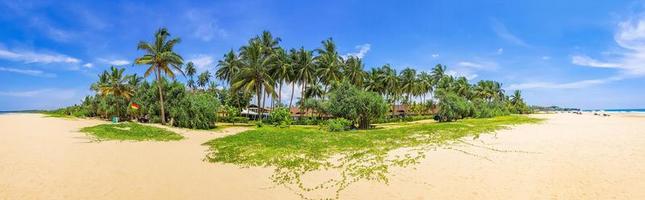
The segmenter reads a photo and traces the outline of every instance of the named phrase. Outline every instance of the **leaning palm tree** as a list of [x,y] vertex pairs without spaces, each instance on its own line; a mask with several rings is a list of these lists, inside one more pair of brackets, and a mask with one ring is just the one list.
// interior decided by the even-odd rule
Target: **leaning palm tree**
[[428,73],[424,71],[420,72],[417,78],[418,82],[418,88],[417,95],[421,95],[422,97],[422,102],[425,103],[426,101],[426,95],[430,92],[432,92],[433,88],[432,89],[433,83],[432,76]]
[[183,58],[173,51],[174,46],[180,42],[180,38],[167,39],[171,35],[166,28],[161,28],[156,32],[154,41],[149,43],[144,41],[139,42],[137,49],[145,51],[144,55],[135,59],[134,63],[137,64],[150,66],[145,72],[144,76],[147,77],[153,72],[159,85],[158,89],[160,105],[161,123],[165,125],[165,115],[163,93],[162,86],[163,82],[162,79],[164,74],[174,79],[175,74],[173,70],[183,73],[181,66],[183,63]]
[[382,72],[381,73],[381,79],[382,83],[384,86],[384,93],[389,96],[389,100],[392,104],[392,113],[393,117],[394,115],[395,106],[398,94],[400,94],[400,83],[396,70],[392,68],[389,64],[387,64],[382,67],[381,68]]
[[274,88],[274,81],[268,69],[272,61],[269,56],[265,55],[262,44],[256,40],[251,40],[248,45],[241,48],[239,64],[240,64],[240,72],[233,80],[232,88],[234,91],[255,92],[257,99],[257,105],[260,106],[261,100],[263,90],[272,95],[275,95]]
[[[133,88],[128,82],[132,80],[127,76],[123,76],[124,69],[119,69],[113,66],[110,68],[111,73],[109,75],[109,80],[105,83],[99,87],[99,92],[102,96],[111,95],[115,97],[121,97],[128,101],[129,101],[133,93]],[[119,99],[116,99],[116,106],[117,116],[120,116],[120,103]]]
[[210,82],[211,75],[209,71],[204,71],[198,76],[197,85],[201,87],[203,89],[205,89],[207,84]]
[[195,88],[195,82],[193,78],[196,73],[196,68],[195,68],[193,63],[192,62],[188,62],[185,68],[186,75],[188,75],[189,79],[187,82],[187,86],[191,89],[194,90]]

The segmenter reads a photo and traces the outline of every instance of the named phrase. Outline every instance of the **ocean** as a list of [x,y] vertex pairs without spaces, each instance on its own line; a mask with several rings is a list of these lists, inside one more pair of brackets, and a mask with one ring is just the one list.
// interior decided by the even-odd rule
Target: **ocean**
[[645,109],[596,109],[592,110],[585,110],[583,111],[592,112],[600,112],[617,113],[645,113]]
[[0,115],[4,114],[15,113],[37,113],[42,111],[34,110],[21,110],[19,111],[0,111]]

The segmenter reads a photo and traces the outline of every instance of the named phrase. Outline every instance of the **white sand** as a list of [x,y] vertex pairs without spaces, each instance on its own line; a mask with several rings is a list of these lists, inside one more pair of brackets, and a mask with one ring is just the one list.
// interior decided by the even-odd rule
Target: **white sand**
[[[551,114],[537,116],[549,119],[545,122],[537,125],[523,125],[469,142],[478,146],[462,144],[428,153],[426,159],[414,167],[393,169],[390,185],[364,181],[352,185],[340,194],[342,199],[645,199],[645,148],[645,118],[620,116],[602,117],[590,115]],[[203,161],[207,147],[199,145],[213,138],[242,131],[228,129],[223,133],[174,129],[189,139],[175,142],[111,142],[91,143],[78,129],[103,122],[88,120],[71,120],[48,118],[33,114],[0,115],[0,199],[300,199],[284,187],[274,187],[268,178],[272,173],[272,169],[258,168],[241,169],[232,165],[214,164]],[[489,149],[522,151],[520,152],[500,152]]]

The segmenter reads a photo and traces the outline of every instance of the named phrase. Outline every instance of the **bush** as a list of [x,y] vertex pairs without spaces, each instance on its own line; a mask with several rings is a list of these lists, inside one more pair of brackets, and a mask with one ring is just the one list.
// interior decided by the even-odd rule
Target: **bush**
[[249,121],[250,120],[246,117],[233,117],[232,119],[231,117],[231,122],[234,123],[248,123]]
[[262,121],[258,121],[255,123],[256,127],[260,128],[264,126],[264,123]]
[[473,110],[472,102],[471,103],[463,97],[457,95],[453,93],[448,93],[440,97],[439,107],[439,111],[437,115],[440,122],[448,121],[452,121],[464,118],[470,116]]
[[278,107],[271,112],[268,120],[272,125],[282,127],[287,127],[291,125],[292,123],[291,114],[288,108],[284,107]]
[[369,124],[381,117],[387,112],[388,106],[381,96],[376,93],[364,91],[359,89],[345,81],[341,83],[329,94],[328,110],[330,114],[358,122],[360,128],[365,129],[369,128]]
[[335,132],[346,131],[350,129],[353,124],[352,122],[344,118],[336,118],[334,119],[330,119],[326,121],[325,122],[322,126],[322,128],[330,132]]
[[174,126],[198,129],[209,129],[215,127],[215,122],[217,117],[217,113],[219,105],[219,101],[212,94],[206,93],[189,93],[183,98],[181,102],[178,102],[179,106],[177,107],[169,107],[169,112]]

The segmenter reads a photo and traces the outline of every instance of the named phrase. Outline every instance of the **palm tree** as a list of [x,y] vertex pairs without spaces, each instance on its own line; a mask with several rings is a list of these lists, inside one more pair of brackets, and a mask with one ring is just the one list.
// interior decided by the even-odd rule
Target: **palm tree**
[[282,87],[285,82],[289,82],[293,76],[294,70],[289,56],[285,50],[280,48],[275,51],[274,58],[275,62],[272,66],[271,73],[275,80],[279,85],[279,90],[278,97],[279,101],[282,101]]
[[309,98],[311,98],[322,97],[324,94],[323,86],[318,82],[314,82],[313,84],[309,86],[305,89],[305,93],[304,97]]
[[211,74],[208,70],[203,72],[198,76],[197,86],[198,84],[201,88],[205,89],[205,87],[210,81]]
[[245,92],[250,92],[255,91],[257,98],[257,105],[260,106],[263,88],[268,93],[274,96],[274,81],[269,72],[269,66],[271,65],[272,59],[264,53],[262,44],[257,40],[250,40],[248,46],[241,47],[239,65],[240,63],[240,71],[238,76],[234,76],[232,88],[235,91],[243,90]]
[[185,68],[186,75],[188,75],[189,79],[187,82],[187,86],[191,89],[194,90],[195,88],[195,82],[193,78],[196,73],[196,68],[195,68],[193,63],[192,62],[188,62]]
[[[307,51],[302,47],[297,51],[291,51],[295,56],[295,70],[296,68],[295,74],[296,80],[302,85],[301,96],[303,103],[306,99],[305,95],[304,93],[308,83],[312,83],[316,77],[316,66],[314,63],[314,59],[311,51]],[[293,95],[289,105],[291,106],[291,102],[293,99]],[[301,116],[302,118],[302,113]]]
[[342,76],[341,68],[342,68],[341,58],[336,50],[336,46],[331,38],[330,38],[322,42],[323,47],[315,50],[318,52],[318,56],[315,57],[315,61],[318,68],[317,73],[323,83],[326,87],[340,80]]
[[367,76],[367,74],[363,69],[364,66],[361,59],[356,57],[350,56],[347,60],[345,66],[344,70],[343,70],[345,75],[350,81],[353,85],[360,87],[363,85],[363,82]]
[[240,70],[239,62],[239,58],[238,57],[233,50],[230,50],[229,52],[224,55],[224,59],[219,61],[218,64],[219,69],[216,72],[215,76],[219,79],[224,81],[228,84],[230,84],[231,80],[233,80],[234,76],[238,74]]
[[424,71],[423,71],[421,72],[420,72],[417,78],[418,82],[417,81],[418,86],[417,95],[422,95],[422,102],[426,103],[426,94],[433,91],[433,81],[432,76],[428,73]]
[[161,120],[162,124],[165,124],[165,115],[163,93],[161,85],[163,84],[162,77],[164,74],[172,78],[175,76],[173,69],[183,74],[181,67],[183,63],[183,58],[173,51],[174,46],[180,42],[180,38],[167,39],[171,35],[166,28],[161,28],[156,32],[154,41],[149,43],[144,41],[139,42],[137,49],[146,51],[144,55],[136,59],[134,63],[137,64],[150,65],[143,76],[148,77],[151,73],[155,73],[156,79],[160,85],[158,88],[161,113]]
[[392,68],[389,64],[387,64],[382,67],[381,66],[382,74],[381,80],[384,87],[384,93],[389,96],[390,100],[392,104],[392,116],[394,116],[395,112],[395,106],[397,98],[397,96],[400,92],[401,89],[400,86],[399,78],[398,78],[396,70]]
[[518,104],[523,102],[523,97],[522,99],[521,91],[519,90],[515,90],[511,96],[511,100],[509,101],[513,104],[511,105],[518,105]]
[[[111,66],[110,70],[111,72],[109,76],[109,80],[104,84],[100,86],[99,93],[104,96],[107,95],[112,95],[115,97],[121,97],[128,101],[129,101],[133,93],[133,87],[127,83],[131,79],[127,76],[123,76],[124,69],[119,69],[113,66]],[[117,116],[120,116],[120,103],[119,99],[116,99],[116,106]]]
[[405,69],[401,71],[400,78],[401,83],[400,88],[402,92],[407,94],[407,100],[409,101],[411,100],[411,96],[414,92],[415,94],[416,86],[416,70],[415,70],[411,68],[405,68]]
[[368,73],[367,74],[364,83],[364,88],[366,91],[370,91],[375,92],[381,95],[385,95],[385,90],[382,79],[383,75],[382,74],[382,69],[380,68],[372,68],[370,72]]

